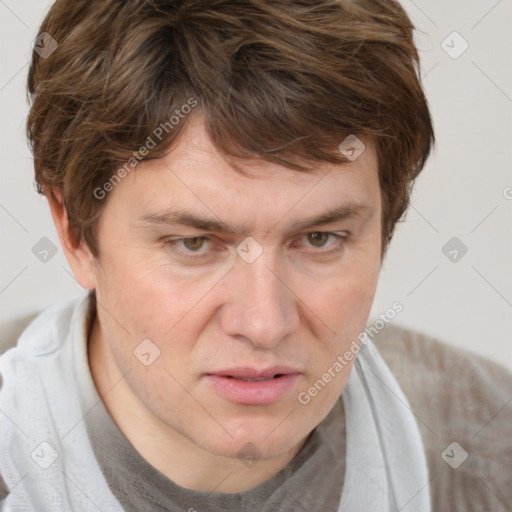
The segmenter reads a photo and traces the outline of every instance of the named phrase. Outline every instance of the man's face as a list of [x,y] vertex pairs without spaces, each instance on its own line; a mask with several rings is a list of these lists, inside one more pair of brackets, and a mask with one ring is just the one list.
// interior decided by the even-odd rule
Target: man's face
[[[95,325],[96,341],[107,345],[112,362],[125,377],[125,383],[161,431],[218,455],[233,457],[250,442],[256,454],[264,458],[275,457],[296,447],[331,410],[348,378],[353,361],[339,372],[305,405],[298,398],[327,372],[364,329],[376,288],[381,256],[381,205],[376,156],[371,144],[355,161],[339,166],[323,163],[307,174],[264,162],[239,163],[251,177],[238,175],[212,146],[199,119],[193,119],[179,143],[166,157],[142,163],[118,184],[111,193],[98,226],[99,257],[95,275],[99,322]],[[204,226],[192,227],[175,221],[177,213],[204,220]],[[342,215],[328,223],[311,221],[337,209]]]

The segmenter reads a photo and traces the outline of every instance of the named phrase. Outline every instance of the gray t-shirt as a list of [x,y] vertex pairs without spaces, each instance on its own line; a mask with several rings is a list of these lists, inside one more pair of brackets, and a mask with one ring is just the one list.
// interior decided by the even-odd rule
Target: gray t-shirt
[[233,494],[194,491],[178,485],[148,463],[134,448],[117,426],[101,402],[86,416],[86,426],[95,455],[112,492],[127,512],[149,511],[154,512],[166,511],[229,512],[251,511],[266,512],[276,511],[285,512],[310,512],[314,510],[333,512],[338,510],[343,484],[345,464],[345,422],[343,404],[341,398],[324,420],[315,428],[299,453],[275,476],[255,487],[244,492]]

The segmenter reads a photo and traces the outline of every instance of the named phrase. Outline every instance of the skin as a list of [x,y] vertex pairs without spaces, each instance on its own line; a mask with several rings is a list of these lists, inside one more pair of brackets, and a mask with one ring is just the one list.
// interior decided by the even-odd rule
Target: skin
[[[302,173],[260,160],[240,163],[250,176],[239,176],[209,141],[199,116],[191,119],[178,144],[163,158],[143,162],[109,193],[97,230],[100,256],[94,259],[85,243],[72,240],[59,192],[50,197],[51,210],[67,258],[78,282],[86,289],[96,289],[99,307],[89,335],[89,362],[94,382],[111,416],[138,452],[152,465],[181,486],[195,490],[234,493],[252,488],[279,472],[299,451],[313,429],[325,418],[341,395],[353,361],[305,406],[296,399],[326,372],[365,327],[376,288],[381,259],[381,202],[375,148],[366,140],[366,149],[355,161],[340,165],[320,163],[313,172]],[[220,395],[208,383],[204,374],[237,366],[267,367],[278,364],[291,366],[301,373],[291,391],[271,405],[239,405]],[[246,233],[227,234],[139,220],[142,216],[179,208],[235,226],[249,225]],[[347,203],[365,203],[364,213],[329,224],[297,230],[291,225]],[[234,251],[247,236],[253,237],[264,252],[249,264]],[[161,354],[147,367],[133,353],[142,340],[150,338]],[[257,449],[254,464],[246,465],[237,454],[249,443]],[[168,238],[203,236],[209,238],[173,245]],[[349,235],[345,242],[326,235],[310,235],[318,231]]]

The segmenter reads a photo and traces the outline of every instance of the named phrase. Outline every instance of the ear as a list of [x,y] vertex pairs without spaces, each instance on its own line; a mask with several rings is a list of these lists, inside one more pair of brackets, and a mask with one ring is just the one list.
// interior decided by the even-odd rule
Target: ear
[[54,223],[58,233],[63,251],[77,281],[84,288],[90,290],[96,288],[96,281],[94,269],[94,257],[86,243],[76,239],[71,230],[67,211],[63,203],[61,191],[56,190],[48,190],[46,193]]

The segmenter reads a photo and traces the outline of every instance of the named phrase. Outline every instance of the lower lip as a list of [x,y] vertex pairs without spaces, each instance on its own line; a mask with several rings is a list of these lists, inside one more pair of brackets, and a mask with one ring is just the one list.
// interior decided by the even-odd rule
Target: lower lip
[[268,405],[276,402],[288,393],[296,384],[301,374],[287,374],[276,378],[259,381],[246,381],[234,378],[215,375],[208,375],[205,377],[208,384],[214,388],[217,392],[229,400],[241,405]]

